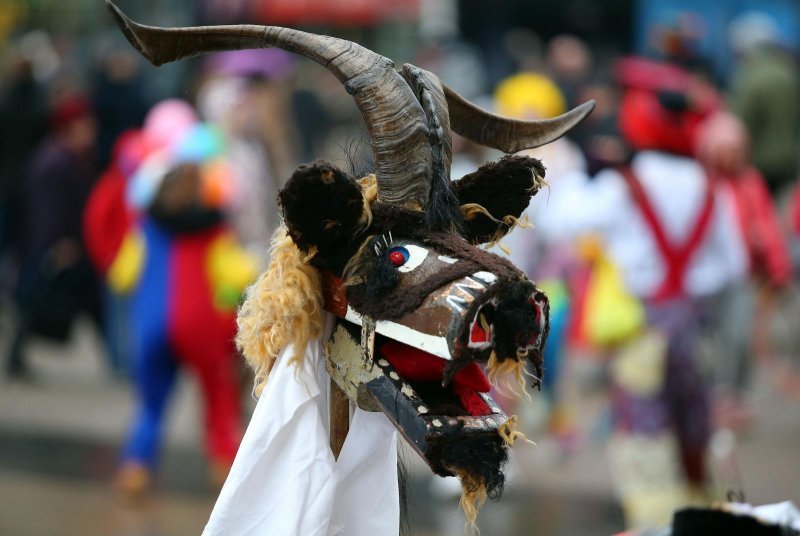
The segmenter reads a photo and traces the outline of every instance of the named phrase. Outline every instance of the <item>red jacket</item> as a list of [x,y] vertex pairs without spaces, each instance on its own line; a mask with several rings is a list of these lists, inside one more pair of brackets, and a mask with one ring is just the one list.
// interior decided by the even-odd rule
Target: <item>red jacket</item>
[[794,190],[791,202],[790,223],[792,232],[795,237],[800,238],[800,184],[798,184]]
[[90,196],[84,211],[83,224],[83,233],[88,254],[99,272],[104,273],[109,269],[116,255],[132,221],[133,217],[125,203],[125,196],[126,180],[117,165],[112,165],[101,177]]
[[719,181],[723,181],[730,186],[734,199],[734,206],[742,235],[749,257],[751,274],[762,277],[774,285],[781,286],[788,283],[792,276],[792,266],[789,251],[776,208],[762,175],[753,167],[745,169],[738,177],[715,177]]

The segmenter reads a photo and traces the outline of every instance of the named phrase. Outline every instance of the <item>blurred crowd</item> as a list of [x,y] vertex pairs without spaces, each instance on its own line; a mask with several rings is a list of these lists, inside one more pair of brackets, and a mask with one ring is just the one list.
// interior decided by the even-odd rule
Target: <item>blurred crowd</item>
[[678,506],[724,499],[733,490],[710,487],[709,445],[716,430],[743,432],[753,424],[748,394],[755,368],[768,373],[788,398],[798,394],[797,338],[789,332],[777,337],[777,332],[795,322],[790,304],[796,283],[798,231],[797,224],[800,73],[795,52],[782,43],[775,22],[765,13],[748,12],[733,20],[728,33],[736,63],[730,80],[717,81],[715,65],[692,50],[691,41],[672,35],[652,57],[618,57],[608,66],[609,78],[597,77],[602,68],[593,62],[590,48],[574,37],[560,36],[549,41],[544,57],[525,58],[524,70],[501,81],[492,95],[496,112],[523,119],[551,117],[593,97],[598,107],[582,126],[555,143],[529,152],[546,163],[549,191],[535,198],[526,214],[535,231],[517,231],[499,246],[549,292],[551,303],[551,330],[545,357],[545,381],[551,405],[549,428],[567,453],[580,441],[561,391],[576,381],[575,366],[594,360],[599,363],[610,406],[609,459],[614,486],[629,526],[642,527],[664,523]]
[[[709,486],[706,454],[714,429],[746,430],[753,423],[748,394],[755,369],[765,370],[788,397],[800,395],[800,371],[795,289],[800,258],[800,62],[768,14],[741,14],[728,28],[730,51],[735,61],[729,77],[693,47],[690,35],[666,34],[649,57],[595,56],[587,42],[569,34],[542,41],[529,30],[510,32],[503,41],[510,67],[500,74],[473,46],[459,40],[424,42],[411,59],[487,109],[519,119],[549,119],[593,98],[596,109],[583,124],[557,142],[528,152],[545,163],[548,187],[535,198],[516,231],[498,245],[550,295],[552,325],[545,364],[546,431],[567,455],[583,443],[564,387],[577,381],[574,371],[586,362],[601,371],[596,379],[607,391],[613,425],[607,434],[616,489],[630,526],[658,524],[677,506],[719,498]],[[127,45],[108,48],[84,80],[64,75],[69,52],[38,30],[18,37],[7,46],[0,100],[0,301],[13,313],[4,327],[3,369],[11,379],[36,382],[25,347],[32,336],[67,341],[77,314],[89,314],[105,343],[110,375],[132,380],[139,404],[121,464],[118,486],[134,496],[148,487],[156,462],[162,416],[179,368],[193,372],[204,389],[208,453],[216,482],[223,480],[241,435],[239,393],[248,389],[231,343],[236,305],[245,287],[265,261],[270,237],[280,221],[275,194],[299,163],[326,157],[358,174],[369,170],[368,148],[349,97],[326,71],[277,49],[218,54],[192,65],[178,99],[161,99],[144,80],[144,64]],[[457,179],[500,155],[454,135],[453,179]]]

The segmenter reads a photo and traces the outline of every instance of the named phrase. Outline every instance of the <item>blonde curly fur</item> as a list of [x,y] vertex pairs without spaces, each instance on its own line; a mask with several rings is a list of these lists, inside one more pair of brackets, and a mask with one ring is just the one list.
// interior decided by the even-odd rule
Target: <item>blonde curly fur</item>
[[[523,395],[526,399],[530,400],[530,396],[526,387],[526,381],[524,376],[525,366],[524,355],[518,355],[517,359],[508,358],[501,360],[493,350],[487,365],[487,376],[490,382],[495,386],[497,390],[504,394],[508,394],[508,391],[516,396]],[[519,393],[515,387],[520,389]]]
[[322,325],[322,314],[323,302],[320,272],[308,263],[315,253],[305,254],[294,244],[283,224],[276,232],[273,238],[268,268],[247,291],[246,297],[237,317],[238,332],[236,338],[236,345],[255,372],[254,392],[258,397],[266,383],[271,369],[280,352],[289,344],[293,344],[294,352],[289,363],[298,363],[302,358],[309,341],[319,336]]
[[462,490],[459,504],[463,511],[467,520],[465,527],[466,533],[474,536],[479,534],[476,523],[478,512],[488,497],[487,489],[485,483],[463,469],[457,469],[453,471],[459,479],[461,484]]

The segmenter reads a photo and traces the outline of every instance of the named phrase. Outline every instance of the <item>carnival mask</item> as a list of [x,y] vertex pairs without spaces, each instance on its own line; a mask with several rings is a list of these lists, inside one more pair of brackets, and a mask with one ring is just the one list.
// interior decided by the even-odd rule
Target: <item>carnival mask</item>
[[[299,167],[278,196],[286,225],[270,265],[240,311],[240,347],[257,368],[257,379],[265,381],[278,346],[309,341],[308,333],[319,329],[315,300],[339,318],[328,345],[328,372],[342,391],[363,410],[383,411],[437,475],[458,475],[463,485],[462,505],[474,522],[475,507],[487,496],[499,495],[503,484],[502,466],[516,434],[513,423],[489,394],[491,383],[510,371],[521,383],[526,362],[533,366],[535,384],[541,377],[542,353],[548,330],[548,303],[544,294],[518,269],[508,261],[478,246],[498,240],[514,227],[532,197],[543,184],[544,168],[538,160],[523,156],[507,156],[451,183],[451,129],[472,141],[509,153],[546,144],[565,134],[592,111],[592,101],[561,116],[541,121],[519,121],[493,115],[470,104],[431,73],[407,64],[397,71],[391,61],[353,42],[284,28],[248,25],[166,29],[137,25],[109,3],[112,12],[131,44],[155,65],[205,53],[236,49],[278,47],[309,57],[329,69],[352,95],[365,120],[373,145],[376,174],[356,180],[325,161]],[[256,307],[274,308],[276,303],[297,303],[295,315],[283,315],[284,333],[277,333]],[[260,366],[251,354],[266,354]]]

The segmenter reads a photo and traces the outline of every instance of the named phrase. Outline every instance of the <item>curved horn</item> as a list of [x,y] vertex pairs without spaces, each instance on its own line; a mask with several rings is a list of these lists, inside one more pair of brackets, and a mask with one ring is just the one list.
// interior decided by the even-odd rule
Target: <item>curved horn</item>
[[556,140],[565,134],[589,115],[596,105],[593,99],[557,117],[538,121],[525,121],[499,116],[486,111],[472,104],[442,82],[449,108],[450,122],[454,131],[474,142],[509,153],[541,146]]
[[394,68],[392,61],[352,42],[281,27],[252,25],[212,26],[184,28],[161,28],[141,25],[132,21],[110,1],[105,3],[130,43],[155,66],[185,58],[215,52],[253,48],[278,47],[307,57],[324,66],[336,76],[353,97],[365,121],[372,140],[378,183],[378,200],[424,211],[429,199],[432,159],[425,113],[407,83]]

